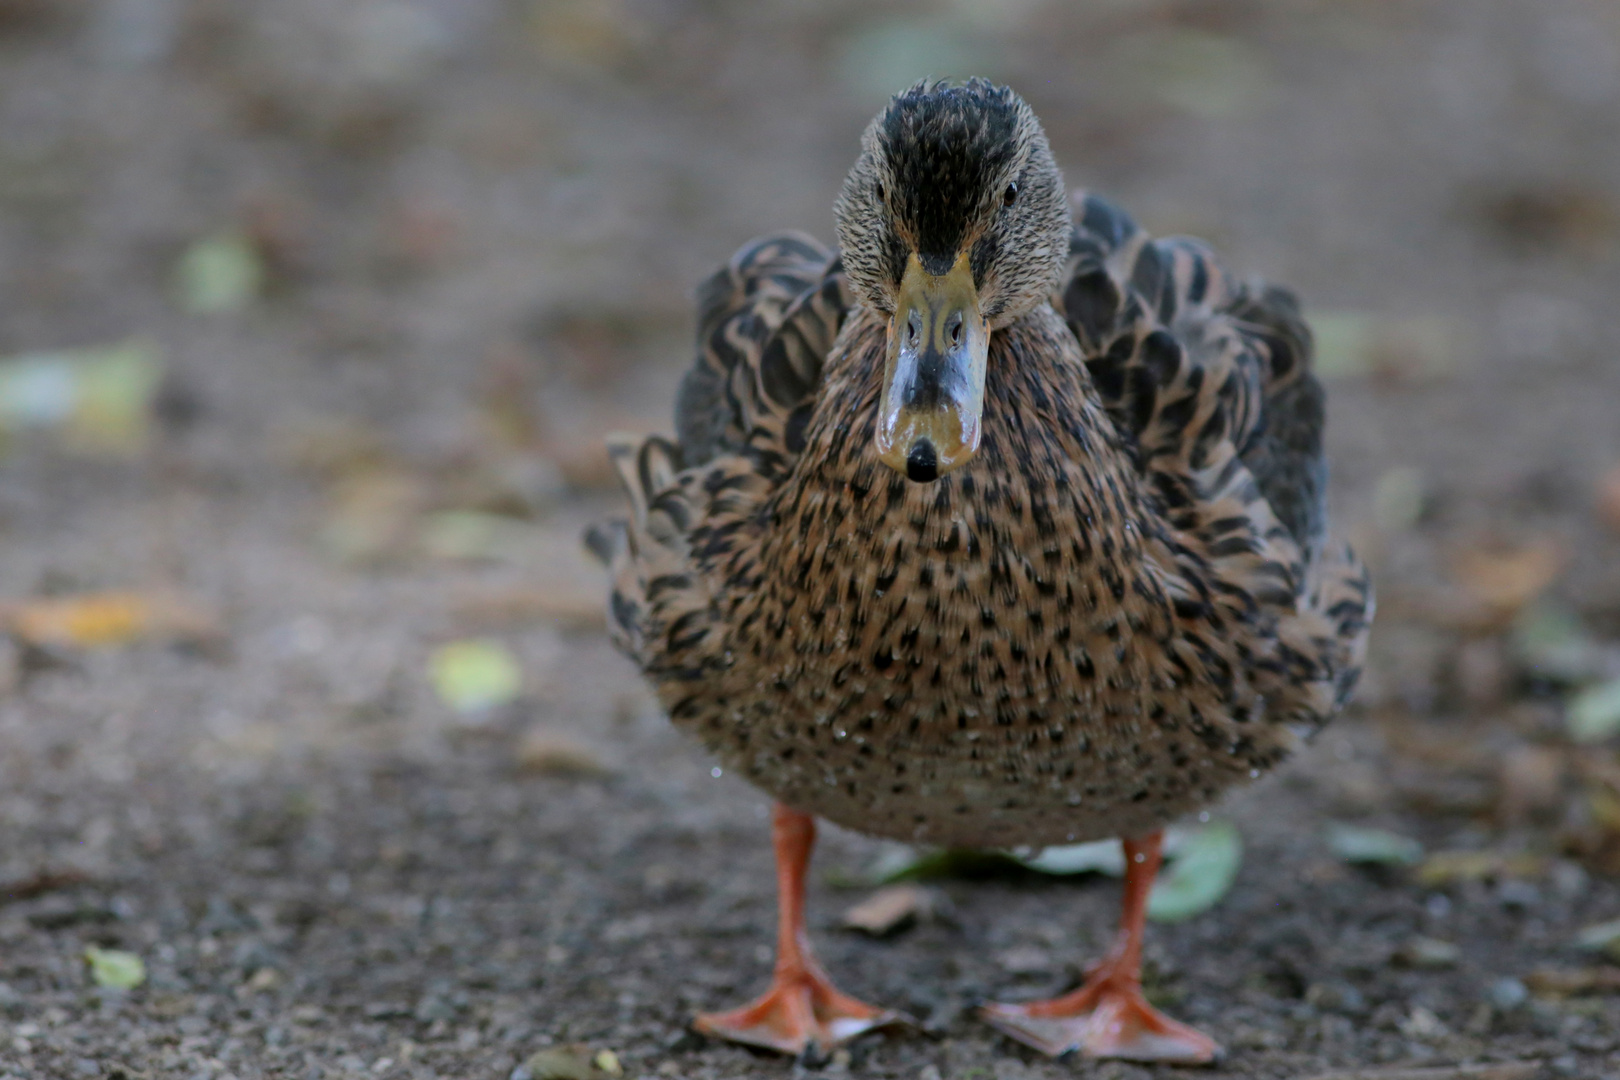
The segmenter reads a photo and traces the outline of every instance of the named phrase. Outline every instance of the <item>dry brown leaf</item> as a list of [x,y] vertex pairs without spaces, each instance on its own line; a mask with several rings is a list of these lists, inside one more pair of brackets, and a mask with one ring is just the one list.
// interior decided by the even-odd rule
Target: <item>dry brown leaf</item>
[[0,603],[0,624],[21,641],[38,646],[89,648],[118,646],[149,638],[204,642],[219,638],[221,632],[215,620],[193,604],[171,596],[129,591],[116,591],[4,603]]
[[1546,868],[1546,858],[1531,854],[1511,854],[1488,851],[1447,851],[1431,854],[1416,869],[1415,876],[1420,885],[1431,888],[1458,881],[1512,878],[1530,878],[1539,876]]
[[1525,976],[1524,983],[1537,996],[1559,998],[1588,993],[1604,993],[1620,991],[1620,967],[1604,966],[1576,969],[1541,968],[1531,972]]
[[518,765],[526,772],[537,775],[559,777],[587,777],[607,775],[611,771],[591,748],[582,742],[554,729],[537,728],[526,733],[517,750]]
[[896,884],[879,889],[866,899],[848,909],[843,916],[842,925],[846,928],[859,931],[874,937],[886,937],[930,916],[934,908],[934,896],[929,890],[913,884]]
[[1515,614],[1540,595],[1557,577],[1565,564],[1565,553],[1560,545],[1549,539],[1517,547],[1472,547],[1453,552],[1451,574],[1472,598],[1507,617]]

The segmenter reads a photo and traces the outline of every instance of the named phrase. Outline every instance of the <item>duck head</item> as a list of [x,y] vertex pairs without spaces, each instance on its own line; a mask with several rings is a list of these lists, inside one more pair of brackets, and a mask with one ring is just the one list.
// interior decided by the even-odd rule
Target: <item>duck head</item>
[[979,445],[990,334],[1046,302],[1059,282],[1067,251],[1071,221],[1062,181],[1041,126],[1028,105],[1012,90],[975,78],[959,85],[924,81],[897,95],[864,132],[861,155],[846,180],[836,207],[840,244],[847,276],[860,301],[887,316],[886,360],[875,440],[880,460],[915,482],[929,482],[970,460]]

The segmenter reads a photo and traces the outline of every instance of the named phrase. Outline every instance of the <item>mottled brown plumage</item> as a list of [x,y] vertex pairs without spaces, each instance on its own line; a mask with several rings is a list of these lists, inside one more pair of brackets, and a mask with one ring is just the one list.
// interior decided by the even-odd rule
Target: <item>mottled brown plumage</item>
[[[675,723],[784,804],[866,833],[946,845],[1040,845],[1148,833],[1270,768],[1343,705],[1357,674],[1372,602],[1362,565],[1324,535],[1321,389],[1309,370],[1309,336],[1288,293],[1232,281],[1196,241],[1151,241],[1124,215],[1096,197],[1077,197],[1072,217],[1038,122],[1015,94],[979,83],[913,87],[872,124],[839,203],[842,258],[797,235],[753,242],[703,290],[699,356],[677,403],[678,440],[616,441],[633,517],[598,538],[616,573],[611,621],[616,640],[644,668]],[[910,253],[938,274],[957,250],[969,256],[990,336],[980,447],[968,463],[930,484],[914,483],[877,460],[872,439],[897,280]]]

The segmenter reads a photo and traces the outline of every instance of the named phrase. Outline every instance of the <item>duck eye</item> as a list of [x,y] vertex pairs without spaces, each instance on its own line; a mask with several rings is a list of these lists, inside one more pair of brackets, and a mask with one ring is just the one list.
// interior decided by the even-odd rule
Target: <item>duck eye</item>
[[883,201],[885,198],[885,189],[882,183],[880,182],[875,185],[875,193],[876,197],[879,201]]
[[1013,181],[1008,185],[1003,194],[1003,205],[1010,206],[1015,202],[1019,192],[1019,186],[1017,182]]

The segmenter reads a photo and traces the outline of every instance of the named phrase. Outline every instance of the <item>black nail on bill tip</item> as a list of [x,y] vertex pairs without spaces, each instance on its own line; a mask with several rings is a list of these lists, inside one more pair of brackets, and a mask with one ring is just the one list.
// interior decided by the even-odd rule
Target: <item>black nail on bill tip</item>
[[928,439],[924,438],[914,442],[907,456],[906,462],[908,479],[914,482],[927,483],[934,481],[939,476],[937,455],[933,445]]

